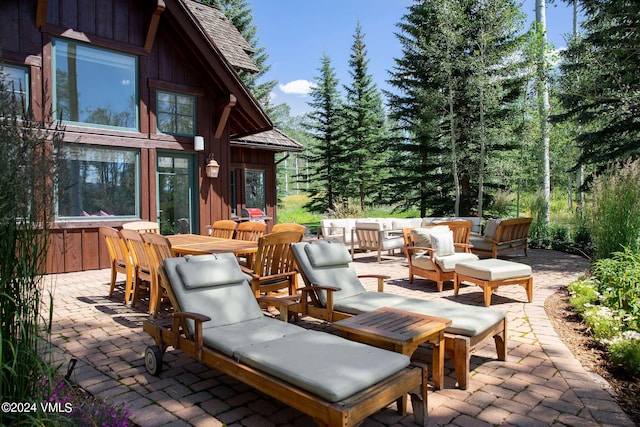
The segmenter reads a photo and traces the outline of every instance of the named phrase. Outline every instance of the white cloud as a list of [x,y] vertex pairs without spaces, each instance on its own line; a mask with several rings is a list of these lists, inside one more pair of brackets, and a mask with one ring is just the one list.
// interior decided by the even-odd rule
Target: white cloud
[[314,83],[303,79],[298,79],[278,86],[281,91],[286,94],[304,95],[308,95],[311,90],[315,85]]

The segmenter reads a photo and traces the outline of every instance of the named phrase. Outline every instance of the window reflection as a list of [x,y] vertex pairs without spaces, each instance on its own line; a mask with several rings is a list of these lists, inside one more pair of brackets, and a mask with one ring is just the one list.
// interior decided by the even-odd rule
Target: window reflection
[[88,147],[66,144],[58,149],[57,158],[58,170],[57,201],[57,218],[114,217],[120,216],[131,217],[139,217],[138,206],[139,195],[138,188],[139,177],[138,170],[139,155],[137,151],[131,150]]
[[247,169],[245,172],[245,204],[247,208],[258,208],[265,212],[266,210],[266,197],[265,174],[265,170],[255,170]]
[[58,117],[64,121],[131,129],[138,129],[137,108],[137,57],[56,38],[54,44],[55,83],[54,94]]

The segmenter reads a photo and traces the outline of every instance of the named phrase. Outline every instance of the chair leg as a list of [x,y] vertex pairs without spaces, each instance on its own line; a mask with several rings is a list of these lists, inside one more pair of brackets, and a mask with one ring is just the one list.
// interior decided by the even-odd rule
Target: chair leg
[[109,297],[110,299],[113,295],[113,291],[114,292],[117,275],[117,270],[114,268],[116,267],[112,265],[111,272],[111,277],[110,286]]
[[459,388],[465,390],[468,388],[469,381],[470,349],[470,342],[468,338],[464,337],[457,337],[454,342],[454,363],[456,376]]

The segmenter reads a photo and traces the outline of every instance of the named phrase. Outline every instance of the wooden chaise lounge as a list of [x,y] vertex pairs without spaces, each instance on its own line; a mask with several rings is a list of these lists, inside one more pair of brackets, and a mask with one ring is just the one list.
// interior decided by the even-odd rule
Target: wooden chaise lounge
[[156,375],[161,372],[163,355],[168,346],[181,350],[209,366],[231,376],[256,389],[308,415],[319,425],[334,426],[356,426],[373,413],[396,401],[399,411],[403,413],[407,394],[410,394],[416,423],[425,427],[427,422],[427,396],[426,367],[412,365],[407,356],[347,340],[335,335],[311,330],[264,316],[233,254],[219,254],[165,259],[162,270],[175,311],[171,319],[144,321],[143,328],[156,342],[145,351],[145,365],[150,373]]
[[[311,242],[301,242],[291,246],[301,275],[306,285],[301,291],[300,303],[286,307],[290,312],[294,311],[331,322],[336,321],[383,307],[389,307],[453,320],[445,330],[445,351],[453,359],[458,387],[466,390],[469,383],[469,372],[470,356],[476,345],[491,337],[494,339],[499,360],[506,361],[507,333],[507,323],[505,311],[460,304],[426,300],[385,293],[383,279],[389,277],[373,275],[358,276],[350,264],[351,258],[347,248],[339,241],[320,240]],[[368,292],[360,281],[361,277],[378,278],[378,292]],[[434,352],[432,372],[436,373],[443,368],[438,361]],[[442,386],[436,383],[436,387]]]

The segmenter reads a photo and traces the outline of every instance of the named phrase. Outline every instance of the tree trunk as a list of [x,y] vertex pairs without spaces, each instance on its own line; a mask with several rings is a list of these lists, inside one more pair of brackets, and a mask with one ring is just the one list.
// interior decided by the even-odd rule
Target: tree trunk
[[538,89],[541,137],[541,154],[542,190],[544,201],[544,205],[540,216],[548,228],[550,224],[550,156],[549,152],[550,146],[550,125],[549,120],[550,110],[549,93],[548,74],[546,68],[546,46],[547,42],[546,29],[546,0],[536,0],[536,21],[538,26],[538,30],[542,33],[542,41],[539,52],[538,71],[538,76],[539,80]]

